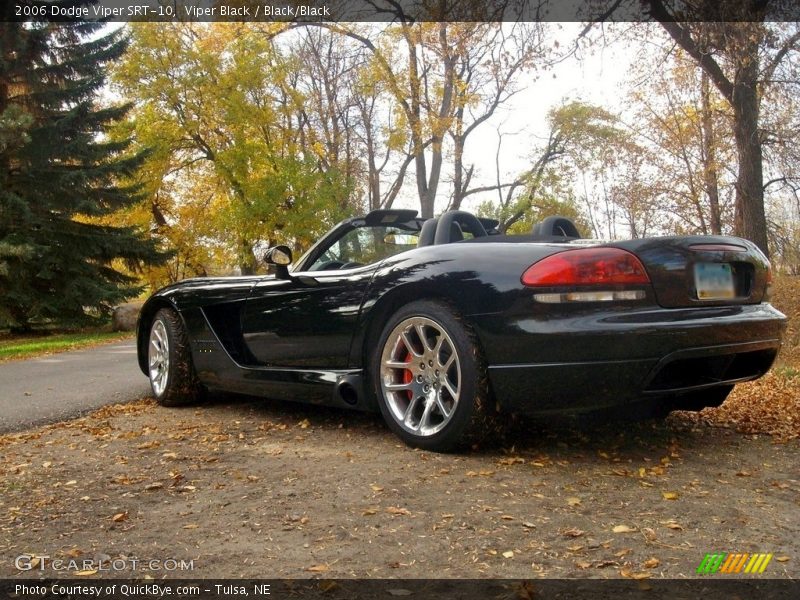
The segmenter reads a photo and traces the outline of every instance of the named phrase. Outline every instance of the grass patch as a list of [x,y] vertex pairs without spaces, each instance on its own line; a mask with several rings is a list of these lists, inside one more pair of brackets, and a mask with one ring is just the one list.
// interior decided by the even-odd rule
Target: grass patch
[[0,361],[15,359],[26,358],[96,345],[103,343],[131,338],[133,334],[128,332],[108,332],[94,331],[92,332],[84,332],[60,334],[45,336],[20,337],[0,338]]
[[790,379],[800,377],[800,368],[789,366],[778,366],[773,369],[777,375]]

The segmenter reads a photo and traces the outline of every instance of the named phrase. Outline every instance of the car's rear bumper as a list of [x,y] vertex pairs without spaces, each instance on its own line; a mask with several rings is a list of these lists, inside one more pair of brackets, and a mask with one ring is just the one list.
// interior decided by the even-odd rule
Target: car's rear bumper
[[554,315],[545,321],[508,317],[502,322],[503,315],[472,316],[488,360],[490,381],[496,398],[505,409],[523,413],[582,411],[624,405],[648,397],[655,398],[687,393],[758,378],[769,369],[779,349],[786,318],[769,303],[722,308],[667,309]]

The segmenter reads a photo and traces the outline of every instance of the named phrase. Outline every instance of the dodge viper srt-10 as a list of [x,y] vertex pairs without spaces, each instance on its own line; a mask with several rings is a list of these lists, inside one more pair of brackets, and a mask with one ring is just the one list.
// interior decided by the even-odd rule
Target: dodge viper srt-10
[[449,211],[437,218],[421,219],[414,210],[379,210],[340,222],[295,262],[287,246],[276,246],[265,254],[273,275],[190,279],[159,290],[143,305],[138,324],[138,362],[160,404],[172,406],[198,402],[210,389],[381,412],[388,426],[408,444],[441,452],[463,446],[485,433],[498,414],[579,413],[614,407],[633,413],[665,414],[674,409],[695,410],[721,404],[736,383],[759,378],[769,369],[779,349],[786,318],[769,303],[771,272],[767,259],[752,242],[734,237],[712,236],[661,237],[612,242],[581,239],[571,220],[553,216],[536,225],[530,235],[500,235],[495,222],[461,211]]

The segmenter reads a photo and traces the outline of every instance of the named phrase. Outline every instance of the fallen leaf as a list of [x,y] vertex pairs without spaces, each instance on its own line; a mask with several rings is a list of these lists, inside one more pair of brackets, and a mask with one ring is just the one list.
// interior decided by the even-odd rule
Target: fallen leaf
[[199,525],[195,524],[188,524],[181,527],[184,529],[188,529],[186,530],[193,529],[197,529]]
[[528,521],[524,521],[523,523],[522,521],[522,526],[526,528],[530,528],[531,529],[536,528],[536,525],[533,523]]
[[666,521],[661,523],[668,528],[674,530],[682,531],[684,529],[681,525],[674,521]]
[[502,556],[505,558],[509,559],[514,557],[514,552],[510,550],[502,553]]
[[147,491],[152,491],[160,489],[164,488],[163,487],[163,483],[159,482],[154,482],[149,484],[143,488]]
[[630,527],[626,525],[618,525],[614,527],[613,528],[612,532],[617,533],[629,533],[637,531],[637,529],[635,528]]
[[330,569],[329,565],[325,564],[317,564],[319,565],[314,565],[307,568],[304,570],[311,572],[325,572],[329,570]]
[[525,464],[525,459],[518,457],[508,457],[497,460],[497,463],[503,465]]
[[74,571],[74,576],[90,576],[96,574],[98,571],[95,569],[85,569],[87,570],[83,570],[75,572]]
[[667,500],[676,500],[679,498],[679,494],[676,492],[662,492],[662,497]]
[[593,563],[585,561],[580,561],[575,563],[575,567],[576,566],[581,569],[587,569],[591,567]]
[[581,499],[577,497],[570,497],[566,499],[569,506],[577,506],[581,504]]
[[790,560],[790,557],[788,556],[783,555],[775,558],[776,561],[781,562],[786,562]]
[[502,521],[503,520],[512,520],[516,519],[514,517],[510,515],[505,514],[501,516]]
[[128,512],[123,512],[113,515],[111,520],[114,522],[120,522],[124,521],[128,519]]
[[297,425],[302,429],[306,429],[310,426],[310,422],[308,419],[304,419]]
[[658,567],[660,563],[659,559],[658,559],[654,557],[647,560],[643,563],[643,567],[652,569]]
[[363,516],[369,516],[377,514],[377,508],[373,508],[372,507],[365,509],[362,513]]
[[385,489],[383,487],[376,484],[372,484],[370,485],[371,489],[375,492],[381,492]]
[[575,545],[568,546],[567,549],[572,552],[577,552],[583,549],[584,547],[583,545],[579,544],[573,544]]
[[71,480],[69,481],[68,481],[63,485],[68,486],[76,485],[77,483],[77,481],[75,480]]
[[566,537],[571,537],[576,538],[584,535],[585,531],[581,530],[577,528],[570,528],[562,532],[562,535]]
[[624,568],[620,570],[620,575],[624,577],[629,578],[636,580],[648,579],[653,575],[648,572],[632,572],[630,569]]
[[411,514],[409,510],[405,508],[391,506],[386,509],[386,512],[395,515],[409,515]]

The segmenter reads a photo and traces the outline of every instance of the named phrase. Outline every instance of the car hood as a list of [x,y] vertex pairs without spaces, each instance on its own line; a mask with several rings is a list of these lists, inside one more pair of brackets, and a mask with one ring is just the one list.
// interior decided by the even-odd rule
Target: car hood
[[216,304],[222,302],[234,302],[246,299],[252,289],[257,283],[272,280],[276,277],[272,275],[250,276],[210,277],[188,279],[170,285],[160,289],[152,296],[169,299],[172,303],[181,309],[199,306]]

